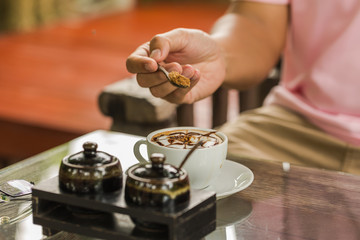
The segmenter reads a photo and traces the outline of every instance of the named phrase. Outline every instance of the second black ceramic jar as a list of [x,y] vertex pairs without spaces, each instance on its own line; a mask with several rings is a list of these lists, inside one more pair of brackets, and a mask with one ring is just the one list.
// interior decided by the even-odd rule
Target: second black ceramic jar
[[[127,176],[125,188],[125,200],[128,205],[133,206],[146,207],[143,209],[150,209],[163,212],[172,212],[184,207],[188,204],[190,197],[190,187],[188,175],[185,170],[179,169],[169,164],[165,164],[165,156],[159,153],[155,153],[150,156],[151,163],[145,164],[138,164],[131,167],[127,172]],[[133,219],[136,224],[148,228],[158,228],[159,225],[141,221],[141,219]]]

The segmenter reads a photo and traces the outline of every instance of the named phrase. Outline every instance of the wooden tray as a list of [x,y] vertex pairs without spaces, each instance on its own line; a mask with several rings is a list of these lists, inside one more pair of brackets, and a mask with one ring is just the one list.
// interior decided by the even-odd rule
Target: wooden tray
[[[44,232],[65,231],[95,237],[107,239],[200,239],[216,229],[216,197],[214,192],[203,191],[199,190],[191,190],[191,195],[189,204],[183,208],[170,213],[152,210],[140,207],[129,207],[126,203],[124,197],[124,187],[117,192],[106,194],[100,196],[90,195],[81,195],[65,193],[59,189],[58,176],[33,186],[32,193],[33,215],[33,222],[43,227]],[[167,225],[167,231],[163,232],[151,232],[138,229],[129,217],[133,217],[152,222]],[[86,210],[103,212],[101,214],[81,214],[71,211],[71,208],[76,208],[80,207]]]

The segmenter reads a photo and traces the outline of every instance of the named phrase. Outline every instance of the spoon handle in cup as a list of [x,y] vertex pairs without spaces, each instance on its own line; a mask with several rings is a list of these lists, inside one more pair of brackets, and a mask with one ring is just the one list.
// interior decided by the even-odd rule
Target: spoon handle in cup
[[181,169],[184,165],[190,156],[199,146],[203,144],[203,141],[201,140],[197,142],[188,153],[185,157],[184,160],[183,160],[178,168]]

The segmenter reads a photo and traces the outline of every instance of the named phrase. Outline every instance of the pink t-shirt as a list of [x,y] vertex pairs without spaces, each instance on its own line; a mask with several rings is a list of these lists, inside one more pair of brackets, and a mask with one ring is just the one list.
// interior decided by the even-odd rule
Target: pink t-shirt
[[259,2],[290,5],[291,16],[285,49],[283,55],[283,61],[282,78],[280,84],[274,88],[266,99],[264,104],[278,104],[294,110],[304,116],[310,121],[329,134],[353,145],[360,146],[360,0],[247,0]]

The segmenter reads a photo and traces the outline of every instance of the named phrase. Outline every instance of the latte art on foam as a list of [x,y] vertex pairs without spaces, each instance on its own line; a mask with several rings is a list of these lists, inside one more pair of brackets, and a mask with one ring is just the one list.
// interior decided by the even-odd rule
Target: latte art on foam
[[189,130],[178,130],[174,131],[164,132],[154,135],[151,140],[161,146],[172,148],[183,149],[191,149],[195,144],[201,140],[204,142],[199,148],[207,148],[222,143],[222,138],[217,135],[215,131],[211,132],[204,132]]

